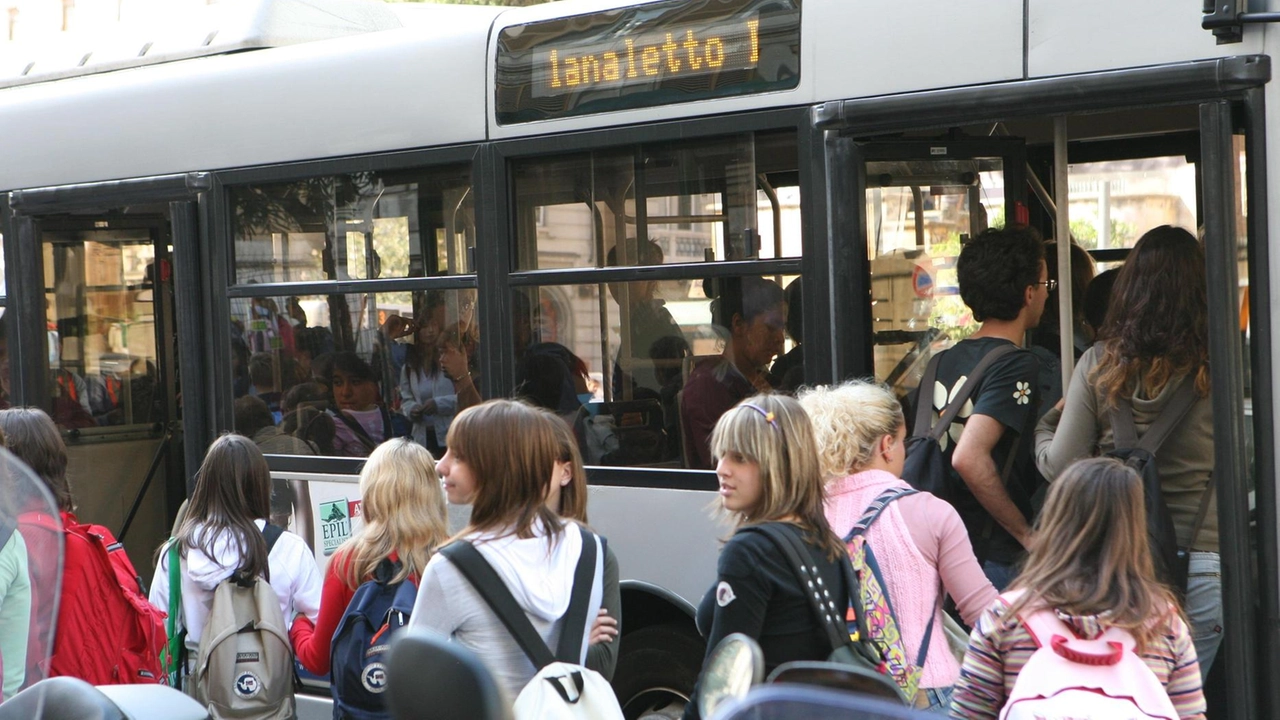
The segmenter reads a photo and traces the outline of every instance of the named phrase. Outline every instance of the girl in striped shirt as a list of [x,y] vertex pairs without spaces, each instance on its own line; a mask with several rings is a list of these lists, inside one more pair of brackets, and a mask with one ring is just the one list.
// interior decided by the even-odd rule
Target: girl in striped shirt
[[1148,542],[1141,481],[1137,473],[1114,459],[1098,458],[1076,462],[1054,481],[1037,524],[1024,569],[1005,594],[977,621],[950,708],[952,718],[998,718],[1024,665],[1038,648],[1021,617],[1049,607],[1082,639],[1094,639],[1111,627],[1123,629],[1135,638],[1138,653],[1163,686],[1180,718],[1203,718],[1206,711],[1198,663],[1191,638],[1172,591],[1155,579]]

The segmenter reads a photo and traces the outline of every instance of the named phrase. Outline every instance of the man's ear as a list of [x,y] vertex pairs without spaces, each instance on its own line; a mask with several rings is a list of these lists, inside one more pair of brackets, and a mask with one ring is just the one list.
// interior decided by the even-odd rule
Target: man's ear
[[1039,285],[1029,285],[1024,290],[1024,302],[1023,307],[1026,308],[1030,307],[1033,301],[1034,295]]

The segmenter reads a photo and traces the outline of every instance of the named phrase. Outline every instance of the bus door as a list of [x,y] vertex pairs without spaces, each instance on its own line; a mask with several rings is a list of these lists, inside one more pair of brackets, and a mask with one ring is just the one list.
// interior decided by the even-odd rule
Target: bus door
[[961,243],[990,226],[1003,225],[1007,219],[1025,215],[1025,147],[1020,139],[943,139],[932,141],[889,141],[858,144],[865,181],[867,256],[870,266],[872,363],[875,375],[904,397],[917,386],[931,356],[971,333],[967,310],[959,296],[955,267]]
[[24,357],[19,404],[41,406],[58,424],[68,449],[70,478],[80,520],[108,526],[127,547],[135,565],[146,577],[152,551],[169,533],[169,520],[185,493],[177,370],[171,228],[167,203],[104,213],[49,215],[31,218],[37,256],[22,259],[43,278],[37,294],[29,287],[22,302],[11,303],[11,313],[29,334],[39,325],[40,340],[30,345],[40,357]]

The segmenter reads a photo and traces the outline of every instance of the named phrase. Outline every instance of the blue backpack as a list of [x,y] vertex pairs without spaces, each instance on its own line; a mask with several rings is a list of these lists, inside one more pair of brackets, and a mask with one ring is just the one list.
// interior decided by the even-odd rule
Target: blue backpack
[[400,564],[385,560],[375,569],[374,578],[358,587],[333,637],[331,648],[331,691],[334,701],[334,718],[356,720],[386,720],[391,717],[383,699],[386,683],[386,657],[392,636],[407,624],[418,590],[412,582],[389,583],[400,568]]

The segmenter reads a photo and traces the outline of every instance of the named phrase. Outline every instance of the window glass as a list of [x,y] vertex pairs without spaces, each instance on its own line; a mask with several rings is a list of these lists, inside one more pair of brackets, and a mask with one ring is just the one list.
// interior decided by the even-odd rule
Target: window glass
[[[1196,166],[1181,155],[1074,164],[1069,166],[1070,222],[1072,239],[1087,250],[1101,250],[1132,247],[1145,230],[1163,225],[1196,228]],[[1099,271],[1120,266],[1121,260],[1100,264]]]
[[787,298],[800,289],[798,278],[745,276],[704,280],[649,280],[620,283],[547,286],[514,291],[512,304],[516,395],[558,413],[574,426],[589,464],[711,468],[707,442],[718,415],[754,393],[793,390],[804,382],[799,330],[800,304],[788,305]]
[[474,289],[392,293],[368,293],[250,298],[231,300],[232,371],[237,431],[250,436],[268,453],[366,456],[379,441],[394,436],[410,436],[436,453],[441,451],[452,417],[460,410],[479,401],[480,376],[474,369],[478,346]]
[[[699,262],[710,260],[740,260],[797,257],[800,253],[797,159],[793,134],[754,135],[750,133],[714,139],[651,145],[513,162],[512,169],[517,204],[515,268],[519,270]],[[651,246],[636,240],[642,237],[652,241]]]
[[162,422],[164,415],[163,390],[160,386],[157,352],[156,304],[154,281],[156,274],[155,243],[148,229],[93,230],[89,231],[44,231],[43,240],[47,346],[53,419],[67,429]]
[[960,297],[955,267],[962,241],[989,227],[1004,225],[1004,195],[1003,162],[999,157],[986,158],[892,161],[875,161],[866,163],[868,256],[871,261],[872,320],[874,333],[876,377],[891,386],[902,397],[918,384],[931,354],[969,336],[978,326]]
[[365,172],[305,179],[300,181],[235,187],[231,192],[235,240],[236,284],[431,276],[470,273],[476,234],[469,165],[425,170]]

